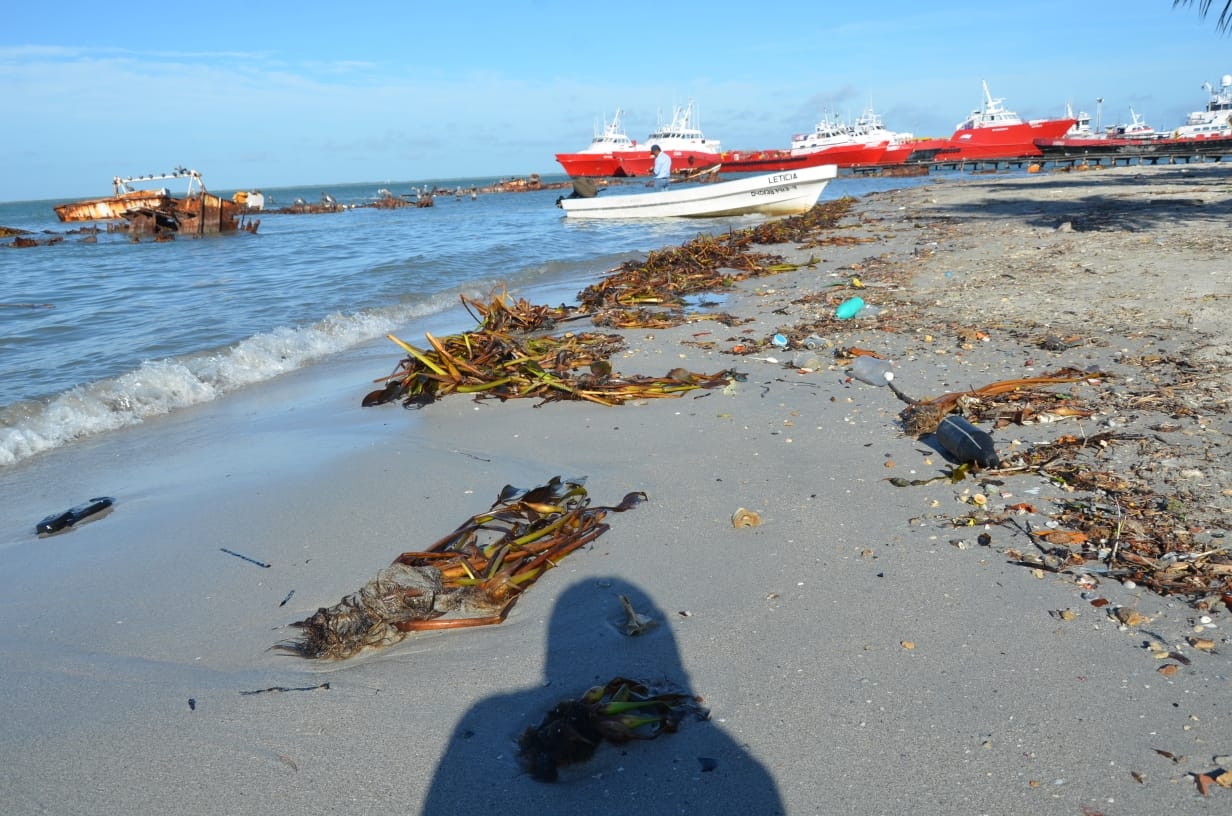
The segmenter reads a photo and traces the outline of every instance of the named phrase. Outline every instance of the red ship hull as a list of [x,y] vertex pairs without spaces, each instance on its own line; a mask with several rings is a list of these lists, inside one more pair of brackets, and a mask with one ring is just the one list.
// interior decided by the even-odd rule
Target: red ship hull
[[556,155],[556,159],[567,175],[574,178],[583,177],[616,177],[624,175],[620,167],[620,159],[617,153],[562,153]]
[[[640,150],[614,153],[598,153],[556,154],[556,159],[567,175],[573,178],[584,177],[617,177],[650,176],[653,172],[653,158],[649,152]],[[673,172],[710,167],[722,161],[722,154],[672,150],[668,152],[672,160]],[[797,164],[791,166],[808,166]]]
[[[671,160],[672,172],[678,172],[709,167],[722,162],[722,154],[687,150],[667,150]],[[644,151],[632,151],[620,155],[619,163],[622,175],[630,177],[637,176],[649,176],[653,174],[653,158],[648,150]]]
[[1037,140],[1036,145],[1045,156],[1097,155],[1106,154],[1142,155],[1184,155],[1192,153],[1215,155],[1221,155],[1232,151],[1232,137],[1214,135],[1174,138],[1142,139],[1075,137]]
[[891,166],[904,164],[915,151],[917,142],[912,140],[890,145],[876,161],[866,165],[852,165],[855,166]]
[[956,130],[949,139],[922,140],[914,144],[914,150],[917,154],[933,150],[937,160],[946,161],[1007,159],[1041,156],[1042,152],[1036,144],[1037,140],[1060,139],[1075,123],[1076,119],[1066,118],[1008,125]]
[[722,154],[722,172],[772,172],[832,164],[842,168],[879,164],[887,151],[888,144],[882,143],[873,145],[862,144],[837,146],[807,153],[794,153],[788,150],[730,151]]

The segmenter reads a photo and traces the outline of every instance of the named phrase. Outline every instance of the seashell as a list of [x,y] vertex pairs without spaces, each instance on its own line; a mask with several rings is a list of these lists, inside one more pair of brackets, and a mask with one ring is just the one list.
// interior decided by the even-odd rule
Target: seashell
[[1139,626],[1151,622],[1150,618],[1132,609],[1125,607],[1119,607],[1114,614],[1116,619],[1121,623],[1127,626]]
[[1193,648],[1209,652],[1214,650],[1216,645],[1214,640],[1207,638],[1192,637],[1187,640]]
[[760,516],[757,512],[748,510],[740,506],[732,515],[732,525],[736,528],[746,528],[759,526],[761,522]]

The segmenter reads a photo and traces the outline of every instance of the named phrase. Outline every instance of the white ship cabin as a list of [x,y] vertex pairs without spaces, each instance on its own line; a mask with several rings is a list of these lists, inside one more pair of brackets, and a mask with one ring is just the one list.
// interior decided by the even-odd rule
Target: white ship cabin
[[636,143],[623,133],[603,133],[592,137],[591,148],[599,148],[605,151],[613,149],[629,148],[635,146]]
[[1091,121],[1091,116],[1088,112],[1084,111],[1074,114],[1071,107],[1067,102],[1066,111],[1066,118],[1072,118],[1076,120],[1075,122],[1065,134],[1066,137],[1089,137],[1094,136]]

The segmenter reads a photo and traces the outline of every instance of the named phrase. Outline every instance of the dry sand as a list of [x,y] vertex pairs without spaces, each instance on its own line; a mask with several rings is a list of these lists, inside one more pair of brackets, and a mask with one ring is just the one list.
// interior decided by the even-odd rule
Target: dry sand
[[[1026,568],[1012,554],[1036,549],[1009,526],[954,527],[980,493],[991,511],[1029,502],[1037,526],[1069,492],[1036,474],[898,488],[887,477],[925,480],[948,467],[933,446],[903,433],[893,393],[854,381],[827,350],[817,371],[796,371],[766,339],[819,321],[833,346],[871,348],[893,358],[902,390],[918,398],[1071,366],[1114,376],[1074,387],[1097,409],[1091,417],[1003,427],[992,434],[1005,458],[1063,434],[1142,433],[1156,442],[1111,445],[1100,466],[1133,473],[1188,507],[1191,533],[1212,548],[1229,546],[1228,368],[1232,181],[1222,165],[953,180],[862,199],[839,232],[867,243],[775,250],[814,267],[741,283],[720,308],[753,321],[733,328],[701,321],[665,331],[633,330],[616,370],[656,375],[678,366],[705,373],[735,366],[749,376],[730,388],[608,409],[589,404],[474,403],[454,396],[419,412],[356,406],[370,379],[389,371],[397,350],[377,347],[326,370],[285,378],[258,392],[0,473],[3,685],[0,787],[4,813],[246,813],[1033,814],[1228,813],[1232,791],[1216,785],[1203,797],[1193,776],[1232,765],[1232,621],[1224,604],[1205,610],[1107,577]],[[583,476],[597,505],[645,490],[648,503],[610,518],[611,531],[543,577],[500,626],[416,636],[385,650],[330,664],[270,650],[296,634],[288,625],[356,590],[401,551],[421,549],[491,503],[504,484],[536,485],[555,475]],[[652,742],[609,747],[553,785],[533,781],[517,766],[515,738],[556,702],[620,674],[700,694],[713,717]],[[63,535],[37,540],[29,529],[42,514],[101,492],[120,498],[112,513]],[[828,317],[854,275],[882,313],[838,325]],[[620,633],[622,593],[660,625],[637,639]],[[1168,677],[1148,643],[1163,643],[1189,660]],[[1205,613],[1213,654],[1186,643]],[[732,527],[738,506],[760,513],[760,527]],[[1124,607],[1151,619],[1128,627],[1109,615]],[[739,343],[760,348],[741,358],[728,352]]]

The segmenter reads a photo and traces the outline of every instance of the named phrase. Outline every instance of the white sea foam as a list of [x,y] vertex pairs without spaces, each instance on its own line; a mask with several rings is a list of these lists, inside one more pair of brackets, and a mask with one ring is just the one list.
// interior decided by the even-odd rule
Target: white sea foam
[[277,377],[390,332],[420,316],[441,311],[458,301],[455,293],[442,294],[436,298],[397,308],[348,315],[334,314],[310,326],[299,328],[280,327],[212,353],[144,362],[139,368],[113,378],[77,386],[45,402],[25,402],[0,410],[0,466],[5,466],[87,437],[141,423],[145,419],[213,400],[227,393]]

